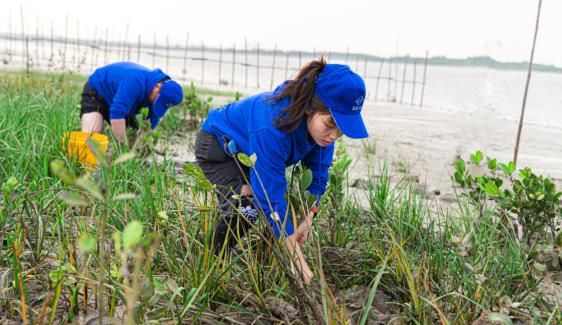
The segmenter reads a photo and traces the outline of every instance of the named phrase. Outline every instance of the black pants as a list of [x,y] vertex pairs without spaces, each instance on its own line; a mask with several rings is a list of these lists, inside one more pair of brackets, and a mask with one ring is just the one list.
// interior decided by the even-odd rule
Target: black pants
[[[247,197],[241,197],[240,201],[232,198],[233,195],[240,195],[242,185],[247,184],[246,179],[249,180],[249,168],[237,162],[235,157],[227,156],[216,136],[203,131],[199,131],[195,144],[195,154],[196,160],[199,166],[205,174],[206,178],[212,183],[216,185],[218,190],[216,194],[220,205],[220,212],[219,219],[216,226],[213,241],[215,253],[219,253],[225,243],[228,249],[232,248],[236,243],[237,238],[241,238],[250,227],[250,222],[254,222],[257,218],[257,213],[251,202],[251,198]],[[248,210],[252,210],[251,216],[243,212]]]
[[[109,108],[103,97],[87,82],[86,83],[83,89],[82,94],[80,114],[80,118],[86,113],[97,112],[101,114],[104,120],[110,123],[109,116]],[[126,126],[138,130],[139,126],[135,117],[136,116],[128,116],[126,120]]]

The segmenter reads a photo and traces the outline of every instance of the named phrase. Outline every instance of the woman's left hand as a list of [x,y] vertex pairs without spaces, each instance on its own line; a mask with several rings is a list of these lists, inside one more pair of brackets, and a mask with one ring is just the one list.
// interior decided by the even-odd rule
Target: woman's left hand
[[305,219],[299,225],[296,232],[296,236],[297,242],[301,245],[307,240],[314,215],[315,214],[311,211]]

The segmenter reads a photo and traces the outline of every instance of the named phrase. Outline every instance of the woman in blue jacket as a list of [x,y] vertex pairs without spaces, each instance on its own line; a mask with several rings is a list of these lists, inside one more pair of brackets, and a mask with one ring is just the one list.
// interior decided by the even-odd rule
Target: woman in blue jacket
[[[285,195],[287,187],[284,169],[300,161],[313,171],[313,180],[308,190],[319,198],[324,194],[328,178],[328,170],[332,163],[335,141],[343,135],[353,138],[366,138],[368,134],[360,114],[366,93],[364,80],[345,65],[327,64],[323,57],[309,63],[300,70],[295,79],[284,82],[273,91],[255,95],[210,111],[197,136],[195,148],[196,160],[210,182],[217,185],[221,211],[214,235],[214,250],[219,253],[225,243],[229,249],[237,242],[236,234],[242,235],[257,218],[256,207],[266,215],[274,235],[284,240],[307,284],[311,281],[313,275],[302,254],[300,245],[307,237],[317,208],[313,207],[296,228],[288,210]],[[250,156],[255,154],[257,158],[254,168],[248,169],[234,160],[238,151]],[[234,194],[242,196],[241,202],[234,202],[232,198]]]

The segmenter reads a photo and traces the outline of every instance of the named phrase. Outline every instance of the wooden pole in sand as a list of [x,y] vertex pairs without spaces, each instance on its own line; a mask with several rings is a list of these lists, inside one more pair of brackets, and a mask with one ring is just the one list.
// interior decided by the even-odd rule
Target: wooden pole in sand
[[138,34],[137,41],[137,63],[140,63],[141,53],[141,34]]
[[92,41],[91,50],[90,71],[91,70],[93,70],[94,66],[94,61],[96,56],[97,40],[97,32],[98,30],[97,25],[94,30],[94,36]]
[[375,102],[378,98],[378,92],[381,75],[382,70],[384,62],[384,59],[381,59],[378,72],[376,85],[375,90]]
[[219,57],[218,74],[218,84],[220,87],[221,83],[221,75],[222,69],[223,51],[223,46],[224,45],[220,44],[219,51]]
[[402,81],[401,92],[400,103],[403,103],[404,91],[405,87],[405,83],[407,67],[407,60],[405,57],[404,61],[403,76]]
[[288,69],[290,56],[290,52],[288,50],[287,53],[286,57],[284,73],[285,75],[284,79],[287,80],[288,76]]
[[202,41],[201,50],[202,60],[201,58],[202,65],[201,82],[202,86],[204,84],[205,70],[205,46],[204,41]]
[[417,61],[418,60],[414,59],[413,73],[412,90],[411,100],[410,105],[413,106],[414,104],[414,100],[416,84],[416,71]]
[[245,88],[249,87],[248,86],[248,52],[247,43],[247,39],[245,36],[244,42],[245,48],[244,46],[245,64],[245,71],[244,69],[245,75]]
[[423,77],[421,95],[419,107],[422,107],[424,98],[426,82],[426,77],[428,61],[428,52],[426,49],[426,53],[424,62],[424,66]]
[[271,74],[270,89],[273,89],[274,78],[276,59],[277,47],[277,43],[275,43],[273,53],[272,65],[271,70]]
[[40,45],[39,36],[39,17],[36,17],[36,28],[35,47],[35,66],[39,66],[40,59],[39,56],[39,43]]
[[387,90],[387,101],[388,99],[390,94],[392,78],[392,60],[389,56],[388,73]]
[[515,148],[513,161],[515,166],[517,165],[517,161],[520,141],[522,130],[526,105],[527,96],[531,77],[535,47],[536,47],[536,42],[539,26],[540,16],[542,4],[542,0],[539,0],[534,34],[533,41],[528,69],[526,84],[523,99],[521,114],[519,122]]
[[104,51],[104,59],[103,64],[105,64],[109,61],[107,61],[108,51],[108,45],[109,39],[108,41],[109,35],[109,31],[107,26],[105,29],[105,34]]
[[260,59],[260,44],[258,41],[257,46],[257,59],[256,70],[257,84],[257,88],[259,88],[260,87],[259,82],[259,77]]
[[157,41],[157,35],[155,31],[154,33],[154,37],[153,48],[152,65],[153,69],[155,66],[156,53]]
[[166,38],[166,70],[168,73],[169,69],[170,51],[170,49],[169,36],[167,33]]
[[29,47],[29,39],[27,36],[25,39],[25,59],[26,63],[25,64],[26,70],[26,74],[29,74],[30,72],[30,64]]
[[232,57],[232,69],[231,82],[231,86],[234,87],[235,74],[236,56],[236,46],[234,43],[233,47],[232,52],[233,59]]
[[186,77],[187,71],[187,60],[188,56],[189,40],[189,32],[187,32],[186,35],[186,40],[184,52],[183,64],[183,68],[182,75],[183,73],[183,78],[186,82],[187,79],[187,75]]

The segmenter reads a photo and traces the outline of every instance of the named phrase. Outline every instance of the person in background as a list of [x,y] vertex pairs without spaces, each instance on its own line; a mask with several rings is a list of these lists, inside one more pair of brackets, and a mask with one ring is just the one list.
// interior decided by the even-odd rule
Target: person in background
[[126,142],[126,131],[127,127],[137,130],[139,126],[135,116],[146,106],[149,110],[148,119],[153,130],[170,107],[181,104],[183,97],[183,91],[181,86],[160,69],[151,70],[138,64],[130,62],[117,62],[96,69],[84,86],[82,94],[80,117],[83,132],[102,133],[104,120],[109,123],[114,137],[121,142]]

